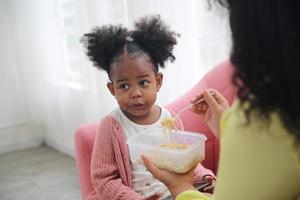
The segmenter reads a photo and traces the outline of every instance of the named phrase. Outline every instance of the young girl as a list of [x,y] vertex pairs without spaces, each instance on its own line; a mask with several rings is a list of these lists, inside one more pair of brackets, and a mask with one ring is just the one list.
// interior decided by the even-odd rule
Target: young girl
[[[110,92],[115,98],[119,104],[118,108],[102,119],[96,137],[91,160],[91,175],[94,191],[89,195],[88,199],[103,199],[107,200],[116,199],[120,200],[123,199],[137,200],[142,199],[163,199],[170,198],[168,191],[164,184],[157,180],[148,172],[144,166],[135,163],[131,163],[128,148],[126,144],[127,139],[137,134],[146,134],[146,132],[160,128],[160,120],[171,116],[170,112],[162,107],[155,105],[157,94],[162,84],[163,76],[159,71],[159,67],[164,67],[165,61],[169,60],[174,61],[175,57],[172,53],[174,45],[177,43],[176,38],[176,33],[169,30],[167,26],[162,22],[159,16],[143,18],[135,24],[135,28],[132,32],[121,26],[104,26],[95,28],[93,31],[84,35],[81,41],[87,49],[87,55],[96,67],[107,72],[109,79],[107,86]],[[199,181],[204,179],[211,180],[215,177],[211,171],[205,169],[200,163],[195,171],[196,176],[194,181]]]

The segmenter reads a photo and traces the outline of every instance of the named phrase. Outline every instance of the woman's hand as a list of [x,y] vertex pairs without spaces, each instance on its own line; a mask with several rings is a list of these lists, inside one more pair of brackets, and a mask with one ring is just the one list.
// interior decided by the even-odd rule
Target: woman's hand
[[179,174],[175,173],[165,170],[159,168],[154,165],[148,158],[143,155],[141,157],[147,170],[152,173],[153,176],[162,182],[167,186],[173,197],[175,199],[176,196],[182,192],[188,190],[196,190],[193,185],[195,173],[194,175],[194,169],[185,174]]
[[[198,114],[203,117],[203,118],[217,138],[219,138],[220,132],[220,120],[222,115],[229,107],[229,105],[226,99],[217,91],[213,89],[207,89],[201,94],[197,96],[190,102],[194,104],[193,108],[192,106],[192,111]],[[197,101],[201,99],[201,98],[205,98],[205,101],[199,102],[201,103],[196,104]]]

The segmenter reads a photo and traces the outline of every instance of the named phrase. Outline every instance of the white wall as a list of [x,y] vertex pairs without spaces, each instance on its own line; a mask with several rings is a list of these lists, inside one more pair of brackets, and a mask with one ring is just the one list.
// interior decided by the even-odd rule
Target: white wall
[[[73,133],[76,126],[84,122],[80,119],[78,121],[76,116],[84,116],[82,109],[78,108],[79,102],[82,98],[80,91],[70,87],[66,87],[62,81],[64,74],[64,50],[61,39],[59,22],[58,1],[49,1],[45,2],[37,0],[6,0],[1,2],[1,14],[1,35],[5,29],[6,33],[0,39],[9,44],[0,46],[1,52],[0,58],[1,66],[1,79],[5,73],[6,79],[1,80],[2,85],[8,87],[3,89],[8,95],[1,94],[1,99],[0,106],[5,108],[1,122],[3,121],[3,128],[0,145],[7,151],[31,147],[39,145],[43,142],[70,156],[74,156]],[[5,125],[6,120],[13,125]],[[10,45],[10,49],[6,48]],[[70,115],[74,116],[70,119]]]
[[[67,56],[65,50],[61,20],[60,5],[60,1],[20,0],[5,0],[1,2],[1,15],[1,35],[3,30],[7,31],[1,38],[0,42],[4,41],[12,43],[6,45],[0,46],[0,50],[6,53],[0,54],[1,72],[1,78],[4,73],[11,75],[13,78],[1,79],[2,87],[6,85],[5,92],[10,91],[13,93],[7,95],[1,94],[0,109],[5,108],[5,113],[3,113],[3,120],[12,115],[13,119],[8,122],[21,122],[14,125],[14,130],[3,123],[7,129],[4,135],[4,129],[0,142],[1,149],[1,142],[5,143],[7,151],[39,145],[43,142],[67,155],[74,156],[74,131],[81,124],[88,122],[94,122],[99,120],[100,116],[111,110],[109,107],[102,103],[97,102],[99,99],[99,88],[103,97],[100,97],[104,102],[111,102],[112,98],[106,88],[106,85],[97,86],[97,90],[91,89],[80,84],[76,85],[70,81],[67,70]],[[91,79],[103,78],[107,76],[104,74],[96,78],[88,77],[86,82],[91,82]],[[92,74],[100,72],[88,65],[88,69],[93,71]],[[11,50],[8,50],[6,46],[10,46]],[[76,42],[79,44],[79,35]],[[28,141],[29,145],[23,145]],[[13,140],[16,145],[9,141]],[[6,104],[1,102],[6,100]],[[105,94],[101,90],[105,90]]]
[[0,1],[0,24],[1,30],[0,45],[0,75],[1,73],[0,83],[0,154],[14,150],[26,148],[40,145],[43,141],[44,131],[43,127],[38,123],[34,123],[31,119],[29,111],[27,95],[20,64],[15,58],[16,48],[12,42],[14,38],[10,24],[11,21],[9,15],[9,7],[6,1]]

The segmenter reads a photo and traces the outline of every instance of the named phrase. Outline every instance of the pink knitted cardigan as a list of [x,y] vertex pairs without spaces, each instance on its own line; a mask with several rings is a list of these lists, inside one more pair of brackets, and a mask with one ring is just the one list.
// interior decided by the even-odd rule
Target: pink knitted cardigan
[[[94,189],[87,197],[88,200],[139,200],[143,199],[140,195],[132,190],[131,185],[132,178],[130,161],[128,147],[126,143],[125,134],[121,126],[117,120],[110,116],[106,116],[101,122],[96,135],[91,161],[91,179]],[[201,165],[198,165],[195,172],[197,179],[201,179],[204,175],[209,174],[214,176],[212,172]],[[181,128],[183,128],[182,123],[180,123]]]

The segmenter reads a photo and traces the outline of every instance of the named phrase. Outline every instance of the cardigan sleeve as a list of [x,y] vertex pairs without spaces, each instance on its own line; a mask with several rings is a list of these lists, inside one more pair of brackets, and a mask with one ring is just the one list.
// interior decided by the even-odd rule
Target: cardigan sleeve
[[114,144],[115,140],[113,131],[114,131],[111,117],[105,117],[101,122],[98,130],[96,136],[92,155],[91,162],[91,180],[95,191],[97,195],[94,195],[93,199],[118,200],[139,200],[143,198],[139,194],[135,192],[128,186],[123,183],[124,182],[121,178],[119,169],[118,168],[114,152]]

